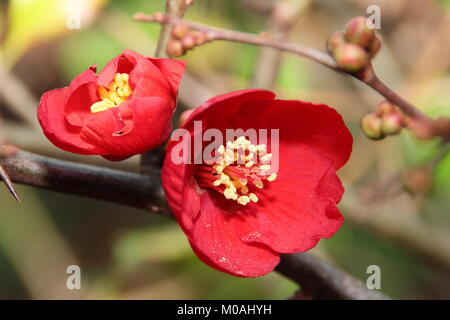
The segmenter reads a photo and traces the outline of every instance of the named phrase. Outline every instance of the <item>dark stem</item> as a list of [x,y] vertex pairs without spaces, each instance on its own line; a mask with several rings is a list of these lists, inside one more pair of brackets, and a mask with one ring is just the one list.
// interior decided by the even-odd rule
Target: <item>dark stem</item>
[[[126,172],[89,165],[75,163],[44,157],[20,150],[11,146],[0,146],[0,163],[8,172],[13,181],[41,188],[68,193],[144,209],[159,214],[172,217],[171,213],[166,204],[158,176]],[[363,284],[351,276],[307,254],[296,254],[294,255],[282,255],[281,263],[277,268],[278,272],[298,283],[311,297],[321,299],[365,299],[386,298],[382,295],[377,295],[372,291],[363,286]]]
[[385,300],[389,298],[377,290],[369,290],[362,282],[322,261],[310,254],[304,253],[298,253],[296,254],[282,255],[280,265],[275,269],[294,281],[301,284],[302,291],[306,292],[308,296],[319,300],[328,299],[351,300]]
[[[182,18],[185,12],[189,6],[193,4],[194,0],[166,0],[166,6],[165,11],[168,15],[177,17]],[[155,58],[170,58],[166,52],[167,43],[169,43],[172,26],[168,24],[162,25],[162,27],[157,46],[155,53]],[[141,159],[140,168],[142,173],[152,174],[155,166],[155,162],[161,161],[158,158],[158,154],[161,154],[160,150],[153,150],[142,154]]]
[[146,175],[100,167],[59,160],[42,156],[19,150],[11,146],[0,146],[0,165],[4,167],[13,181],[16,182],[50,190],[63,192],[134,207],[146,209],[159,214],[169,214],[165,204],[160,182],[159,176]]

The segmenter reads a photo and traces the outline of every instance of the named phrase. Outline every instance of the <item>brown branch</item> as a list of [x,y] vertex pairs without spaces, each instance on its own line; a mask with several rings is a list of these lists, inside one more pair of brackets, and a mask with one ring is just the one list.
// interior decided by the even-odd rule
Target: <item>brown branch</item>
[[340,68],[331,56],[312,48],[306,46],[277,39],[265,34],[260,35],[230,30],[217,28],[185,20],[161,13],[150,15],[139,13],[132,17],[138,21],[156,23],[168,25],[184,25],[190,29],[202,32],[206,37],[208,41],[223,40],[274,48],[280,50],[289,52],[309,59],[315,62],[338,72],[350,75],[361,81],[376,91],[389,101],[396,105],[407,115],[413,120],[414,125],[409,128],[414,131],[424,138],[441,137],[446,141],[450,140],[450,120],[439,121],[428,117],[400,96],[377,77],[371,65],[363,72],[359,74],[351,74],[346,72]]
[[[305,10],[311,4],[312,0],[278,0],[275,3],[267,22],[267,33],[281,40],[286,40],[294,25]],[[271,48],[262,47],[253,69],[254,71],[252,77],[251,83],[253,87],[262,88],[271,88],[275,83],[279,73],[280,66],[282,62],[282,51]]]
[[165,207],[159,177],[134,173],[59,160],[38,155],[20,150],[12,146],[0,146],[0,164],[8,173],[12,181],[45,189],[83,196],[90,198],[146,209],[159,214],[169,214]]
[[[144,209],[159,214],[172,217],[164,199],[159,177],[104,168],[90,165],[80,164],[45,157],[22,151],[12,146],[0,146],[0,163],[8,172],[12,180],[16,182],[50,190],[68,193]],[[278,272],[295,281],[313,298],[322,299],[380,299],[387,298],[368,289],[358,280],[307,254],[296,254],[294,255],[283,255],[281,262],[277,268]]]
[[265,46],[293,53],[310,59],[318,63],[338,71],[341,71],[335,61],[328,55],[309,47],[280,40],[272,37],[266,34],[259,35],[231,30],[217,28],[173,17],[162,13],[158,13],[154,15],[147,15],[142,13],[138,13],[133,16],[133,19],[137,21],[157,23],[161,24],[182,25],[194,30],[204,33],[209,41],[219,40],[223,40],[244,43],[261,46]]
[[35,110],[38,102],[25,84],[6,67],[0,62],[0,77],[1,81],[0,90],[0,99],[9,107],[10,111],[16,115],[30,127],[36,130],[40,129],[38,122],[35,115]]
[[[189,6],[193,4],[194,0],[166,0],[166,6],[165,11],[168,15],[180,18],[182,18],[185,12]],[[155,53],[155,58],[170,58],[166,52],[166,48],[171,36],[171,32],[172,26],[168,24],[163,24],[158,41],[157,47]],[[157,155],[154,151],[150,151],[142,154],[140,168],[141,166],[141,172],[146,173],[152,173],[154,165],[155,158]]]
[[369,290],[362,282],[322,261],[310,254],[304,253],[298,253],[296,254],[282,255],[280,264],[278,265],[277,270],[284,275],[294,281],[301,284],[302,289],[307,295],[314,299],[365,300],[384,300],[389,298],[380,292],[375,290]]
[[[182,18],[186,10],[195,0],[167,0],[166,3],[165,13],[168,15],[180,18]],[[155,57],[160,58],[167,57],[166,50],[167,43],[170,39],[171,27],[172,26],[167,24],[162,26],[155,54]]]
[[20,199],[8,175],[2,165],[0,165],[0,178],[5,184],[7,188],[13,196],[19,203],[20,201]]

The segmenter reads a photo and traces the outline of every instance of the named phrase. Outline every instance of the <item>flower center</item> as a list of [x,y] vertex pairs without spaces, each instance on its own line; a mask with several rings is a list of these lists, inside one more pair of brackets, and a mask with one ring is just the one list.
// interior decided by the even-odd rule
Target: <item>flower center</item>
[[231,199],[244,206],[251,202],[258,202],[259,200],[256,194],[258,189],[264,189],[264,180],[271,182],[275,180],[277,176],[276,173],[268,174],[271,167],[269,163],[272,157],[272,153],[267,153],[267,148],[265,144],[254,145],[244,137],[239,137],[233,142],[229,141],[226,146],[222,145],[217,149],[217,161],[212,165],[198,165],[195,176],[200,187],[207,187],[215,190],[223,194],[226,199]]
[[127,98],[131,95],[132,91],[129,82],[129,75],[125,73],[116,73],[112,82],[108,87],[98,86],[98,94],[102,100],[91,105],[90,109],[91,113],[95,113],[104,111],[110,108],[116,107],[127,100]]

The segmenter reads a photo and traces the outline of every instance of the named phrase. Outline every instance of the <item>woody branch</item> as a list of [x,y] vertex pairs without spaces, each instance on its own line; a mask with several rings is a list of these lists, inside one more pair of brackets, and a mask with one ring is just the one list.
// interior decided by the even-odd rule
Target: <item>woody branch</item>
[[134,19],[138,21],[156,23],[164,25],[175,25],[184,26],[192,30],[198,31],[204,35],[205,39],[203,43],[219,40],[229,41],[269,47],[288,52],[304,57],[335,71],[350,75],[364,83],[376,91],[386,99],[399,107],[405,114],[411,118],[410,129],[415,132],[418,137],[424,138],[441,137],[446,141],[450,141],[450,119],[445,118],[437,119],[433,119],[427,116],[378,78],[371,64],[363,71],[359,73],[350,73],[343,70],[331,56],[315,49],[299,44],[277,39],[265,34],[254,34],[224,29],[217,28],[185,20],[169,15],[162,13],[157,13],[153,15],[148,15],[141,13],[134,15]]
[[[172,218],[172,214],[166,204],[158,175],[139,174],[89,165],[81,164],[45,157],[20,150],[14,146],[0,146],[0,165],[5,168],[14,182],[25,184],[45,189],[73,194],[114,203],[135,207]],[[386,296],[368,289],[358,280],[347,274],[310,255],[304,254],[296,254],[292,255],[284,255],[277,269],[280,273],[298,283],[310,297],[317,299],[386,299]]]

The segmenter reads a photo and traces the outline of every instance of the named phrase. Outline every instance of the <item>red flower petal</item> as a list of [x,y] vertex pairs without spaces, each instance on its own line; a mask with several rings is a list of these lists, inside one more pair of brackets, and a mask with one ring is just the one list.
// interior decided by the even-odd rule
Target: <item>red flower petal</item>
[[327,238],[333,235],[341,226],[343,219],[336,207],[336,203],[339,202],[344,191],[340,182],[335,173],[334,163],[331,159],[311,150],[302,150],[300,146],[297,150],[291,148],[284,150],[280,160],[280,170],[276,180],[268,184],[258,194],[259,201],[237,209],[233,214],[237,218],[232,221],[239,226],[239,234],[241,239],[249,243],[255,242],[265,244],[277,252],[284,253],[304,252],[314,247],[321,238]]
[[[342,197],[343,189],[335,171],[348,160],[351,152],[352,138],[337,112],[326,106],[297,101],[273,100],[274,96],[271,92],[259,90],[247,90],[216,97],[195,110],[182,127],[192,130],[194,120],[202,120],[203,129],[216,128],[223,131],[228,128],[255,129],[280,129],[280,169],[276,180],[266,184],[264,189],[258,191],[259,202],[241,206],[213,190],[209,189],[202,190],[196,187],[193,176],[193,165],[176,165],[171,161],[170,156],[175,143],[169,143],[167,154],[162,173],[163,184],[169,204],[173,210],[178,221],[188,237],[195,251],[203,261],[220,270],[233,274],[240,273],[248,276],[258,274],[255,270],[257,258],[246,259],[238,253],[234,257],[231,249],[227,252],[227,244],[231,243],[236,246],[243,246],[235,237],[245,242],[248,246],[243,252],[251,256],[246,250],[267,250],[277,253],[302,252],[314,247],[319,240],[333,235],[341,225],[343,219],[336,206]],[[223,265],[218,262],[223,257],[227,258],[227,265]],[[207,230],[207,225],[215,226],[211,231]]]
[[79,135],[79,131],[72,126],[65,120],[64,109],[64,105],[70,93],[70,87],[65,87],[67,88],[58,89],[47,92],[42,96],[37,111],[38,119],[47,138],[55,145],[63,150],[80,154],[97,154],[98,148],[82,140]]
[[186,63],[184,61],[168,59],[164,59],[148,58],[165,76],[171,87],[174,97],[178,96],[177,95],[179,86],[184,72],[186,67]]
[[133,90],[132,97],[139,97],[158,96],[166,98],[170,101],[176,98],[180,80],[185,68],[184,62],[180,61],[165,59],[154,59],[145,57],[131,50],[124,50],[123,54],[116,57],[108,63],[98,76],[98,84],[107,87],[114,78],[116,73],[126,73],[130,74],[130,85]]
[[117,56],[109,62],[106,65],[102,70],[98,76],[97,80],[97,84],[106,87],[108,87],[114,78],[116,73],[128,73],[128,74],[132,71],[135,66],[135,64],[128,60],[126,56],[124,55],[125,51],[123,53]]
[[279,255],[263,245],[249,245],[243,242],[238,236],[238,232],[239,224],[232,223],[231,219],[223,213],[207,192],[201,196],[201,205],[202,209],[200,213],[188,234],[189,239],[192,247],[202,261],[211,266],[222,271],[238,276],[249,277],[256,277],[264,275],[272,271],[279,262]]
[[66,119],[72,126],[81,127],[84,125],[84,119],[92,114],[90,110],[91,105],[96,102],[100,100],[98,96],[97,90],[97,86],[95,82],[86,82],[78,87],[71,89],[72,91],[67,100],[64,107],[64,112]]
[[95,83],[97,80],[97,75],[95,74],[96,70],[96,66],[95,65],[90,67],[86,70],[73,79],[70,84],[71,92],[86,83],[93,82]]
[[157,97],[149,97],[145,98],[134,98],[121,104],[117,107],[98,113],[89,115],[85,120],[84,126],[81,132],[81,136],[83,140],[88,141],[102,149],[101,155],[113,156],[112,159],[117,157],[121,159],[145,152],[158,145],[168,137],[171,129],[171,121],[173,106],[165,99]]
[[162,73],[160,69],[156,66],[148,59],[130,50],[124,51],[124,55],[134,66],[130,73],[130,85],[133,90],[132,97],[140,97],[157,96],[165,98],[169,101],[173,101],[173,105],[175,103],[173,99],[177,96],[172,94],[172,89],[165,74]]

